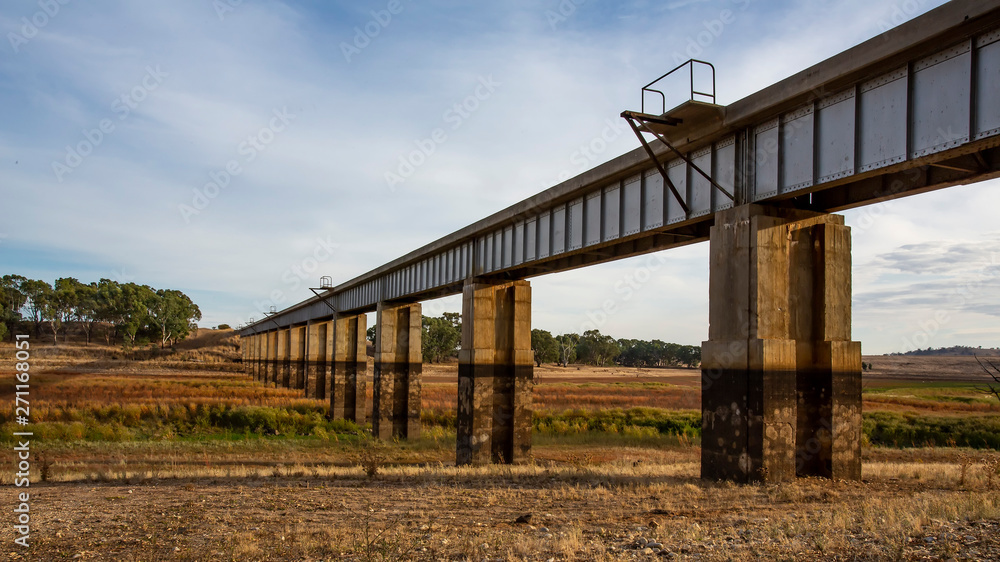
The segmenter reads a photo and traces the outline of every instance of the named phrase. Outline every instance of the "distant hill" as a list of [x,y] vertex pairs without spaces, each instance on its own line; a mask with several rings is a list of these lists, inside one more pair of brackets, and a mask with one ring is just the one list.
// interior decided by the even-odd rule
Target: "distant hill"
[[903,353],[895,353],[889,354],[896,356],[900,355],[907,356],[970,356],[974,355],[981,356],[1000,356],[1000,348],[989,348],[961,346],[950,347],[919,349]]

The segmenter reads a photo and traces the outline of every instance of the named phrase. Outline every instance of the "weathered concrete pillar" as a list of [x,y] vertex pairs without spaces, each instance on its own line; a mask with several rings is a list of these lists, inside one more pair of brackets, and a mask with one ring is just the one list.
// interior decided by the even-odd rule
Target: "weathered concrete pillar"
[[291,329],[279,329],[277,332],[277,348],[278,378],[276,381],[276,387],[290,388],[291,376],[291,367],[290,363],[291,349],[290,334],[291,336]]
[[240,350],[241,358],[241,365],[245,374],[248,374],[247,349],[247,343],[245,339],[241,337],[239,346]]
[[840,215],[836,220],[792,231],[792,269],[790,298],[791,332],[797,343],[797,406],[796,473],[800,476],[823,476],[837,479],[860,480],[862,428],[861,342],[851,341],[851,234]]
[[261,382],[266,384],[270,367],[269,364],[269,342],[270,336],[268,332],[265,332],[258,334],[259,342],[259,367],[258,380]]
[[394,306],[379,303],[377,314],[377,333],[375,347],[375,361],[373,387],[373,411],[372,416],[373,434],[382,439],[398,437],[411,439],[419,437],[420,431],[422,352],[421,353],[422,308],[420,303]]
[[257,334],[257,380],[264,383],[264,379],[267,375],[267,333]]
[[305,385],[306,337],[306,326],[294,326],[289,329],[289,388],[305,390]]
[[532,416],[531,399],[533,379],[533,353],[531,349],[531,291],[528,281],[516,281],[497,285],[467,282],[463,292],[462,345],[459,357],[459,390],[457,426],[457,464],[515,463],[527,459],[531,445]]
[[367,341],[366,337],[367,327],[367,315],[343,316],[337,317],[333,324],[333,330],[329,335],[330,347],[333,351],[331,375],[328,382],[331,413],[334,419],[345,419],[364,425],[367,421]]
[[261,359],[260,354],[260,335],[255,333],[251,338],[251,360],[253,380],[260,381],[260,363]]
[[327,333],[332,322],[311,322],[307,327],[306,366],[306,394],[307,398],[326,399],[326,381],[328,369]]
[[850,341],[850,233],[841,216],[748,205],[717,213],[710,244],[710,338],[702,345],[702,478],[742,481],[785,481],[799,475],[821,475],[847,479],[860,479],[861,393],[860,343]]
[[279,370],[277,345],[278,343],[278,331],[272,331],[266,333],[267,351],[266,349],[267,361],[267,366],[265,380],[265,384],[270,385],[278,386]]

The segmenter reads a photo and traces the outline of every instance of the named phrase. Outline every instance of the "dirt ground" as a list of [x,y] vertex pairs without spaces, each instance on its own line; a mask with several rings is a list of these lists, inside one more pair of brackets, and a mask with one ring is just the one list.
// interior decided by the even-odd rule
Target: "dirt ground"
[[[863,379],[866,384],[897,384],[901,382],[929,382],[944,381],[982,383],[988,379],[974,356],[864,356],[862,361],[872,363],[872,371],[864,373]],[[997,357],[989,357],[990,360],[996,361]]]
[[[985,380],[983,371],[973,356],[877,356],[863,356],[862,361],[873,365],[872,370],[863,374],[864,384],[897,384],[903,382],[920,382],[941,381],[981,383]],[[676,368],[632,368],[616,366],[600,367],[585,365],[571,365],[566,368],[548,363],[534,369],[536,383],[557,382],[574,383],[645,382],[659,382],[683,386],[700,387],[702,374],[699,369]],[[423,373],[427,382],[457,382],[457,363],[438,364],[425,364]]]
[[[536,443],[533,462],[516,466],[455,468],[454,435],[413,447],[391,444],[394,460],[376,459],[378,474],[369,478],[363,468],[366,451],[338,441],[252,440],[235,442],[81,443],[50,449],[62,463],[51,480],[30,485],[30,548],[14,544],[16,495],[12,473],[0,475],[5,523],[0,524],[0,559],[19,560],[632,560],[654,559],[727,560],[1000,560],[1000,479],[986,469],[1000,463],[996,452],[953,449],[866,449],[862,483],[807,479],[785,484],[739,486],[700,480],[698,446],[632,446],[570,442]],[[541,390],[593,386],[594,392],[607,392],[618,383],[665,383],[682,391],[679,399],[698,393],[701,371],[689,369],[629,369],[546,365],[534,371]],[[875,369],[864,376],[866,385],[892,385],[918,381],[982,381],[973,357],[864,357]],[[158,363],[98,362],[55,358],[38,362],[48,377],[83,377],[98,373],[139,382],[170,378],[196,386],[207,372]],[[446,390],[458,380],[456,364],[424,365],[424,382]],[[216,375],[242,388],[254,384],[241,374],[222,371]],[[268,389],[269,400],[290,390]]]
[[306,470],[281,476],[226,476],[113,482],[56,483],[32,487],[31,550],[12,546],[13,532],[6,525],[0,535],[9,560],[619,560],[649,559],[736,560],[784,559],[833,560],[996,560],[1000,555],[1000,493],[978,478],[960,486],[953,465],[935,461],[931,452],[923,463],[868,462],[862,484],[808,479],[783,485],[739,486],[706,483],[697,478],[697,463],[688,458],[653,454],[648,460],[589,466],[534,465],[510,468],[459,469],[433,466],[390,469],[372,479],[351,468],[315,475]]

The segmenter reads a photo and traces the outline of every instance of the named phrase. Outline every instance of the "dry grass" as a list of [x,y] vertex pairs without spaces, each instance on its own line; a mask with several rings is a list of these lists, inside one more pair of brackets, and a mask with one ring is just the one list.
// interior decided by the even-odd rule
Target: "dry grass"
[[[532,397],[532,405],[536,412],[559,413],[569,410],[592,410],[623,409],[639,407],[685,410],[700,409],[700,389],[666,383],[593,383],[577,384],[558,382],[544,382],[535,386]],[[422,390],[422,409],[436,412],[454,414],[457,407],[457,385],[448,383],[424,383]]]
[[[650,540],[680,559],[717,560],[804,559],[1000,559],[1000,454],[956,448],[864,448],[863,483],[805,479],[783,484],[739,486],[699,480],[700,449],[690,442],[612,435],[606,439],[550,434],[536,437],[532,461],[518,466],[454,467],[455,432],[432,426],[415,442],[377,444],[342,434],[264,438],[204,436],[153,441],[36,442],[32,484],[33,534],[30,554],[10,549],[8,559],[161,560],[628,560],[650,558],[641,553]],[[114,407],[142,418],[144,408],[191,404],[314,408],[320,402],[301,398],[301,391],[268,388],[209,360],[227,354],[225,337],[212,332],[205,348],[180,346],[176,354],[133,363],[100,356],[100,350],[39,353],[32,397],[33,416],[56,417]],[[535,409],[543,413],[643,406],[698,409],[698,385],[692,373],[588,371],[547,369],[535,391]],[[908,384],[866,393],[866,407],[929,409],[958,415],[982,404],[964,388],[906,390]],[[424,409],[453,412],[456,389],[449,367],[429,369],[432,380],[424,385]],[[0,484],[10,484],[13,456],[0,454]],[[0,400],[11,400],[10,372],[1,372]],[[12,527],[0,525],[0,541],[13,541]],[[531,524],[515,524],[516,517],[532,513]],[[42,484],[38,469],[48,464],[48,481]]]
[[[315,468],[297,465],[286,466],[276,475],[199,468],[175,479],[165,476],[149,479],[125,473],[81,486],[67,481],[38,488],[39,528],[34,554],[45,557],[59,553],[85,553],[84,558],[159,559],[277,560],[282,559],[408,560],[468,559],[473,560],[630,560],[640,553],[639,540],[654,541],[676,556],[706,560],[809,559],[898,559],[963,557],[987,559],[997,552],[1000,494],[983,475],[972,474],[964,487],[955,482],[960,467],[943,462],[920,465],[867,462],[862,484],[808,479],[786,484],[739,486],[699,481],[697,462],[630,462],[623,458],[587,466],[546,462],[510,467],[387,466],[374,480],[359,466]],[[72,533],[80,527],[114,530],[114,541],[100,541],[101,534]],[[514,523],[515,518],[532,513],[531,525]]]

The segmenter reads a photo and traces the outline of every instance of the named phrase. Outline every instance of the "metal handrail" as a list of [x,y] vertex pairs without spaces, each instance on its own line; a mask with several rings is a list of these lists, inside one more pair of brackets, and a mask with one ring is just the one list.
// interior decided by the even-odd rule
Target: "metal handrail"
[[[694,59],[689,59],[648,84],[642,88],[642,112],[646,113],[644,108],[645,98],[645,92],[654,92],[660,94],[662,101],[662,106],[661,115],[666,112],[665,104],[666,100],[665,95],[662,91],[650,88],[653,85],[685,66],[689,66],[690,92],[689,101],[694,101],[695,95],[704,96],[711,99],[711,104],[716,102],[715,88],[716,84],[716,74],[714,65],[706,61]],[[694,79],[694,68],[696,63],[707,66],[711,69],[712,81],[712,92],[703,92],[695,90]]]

